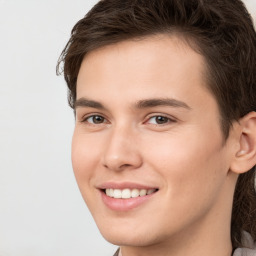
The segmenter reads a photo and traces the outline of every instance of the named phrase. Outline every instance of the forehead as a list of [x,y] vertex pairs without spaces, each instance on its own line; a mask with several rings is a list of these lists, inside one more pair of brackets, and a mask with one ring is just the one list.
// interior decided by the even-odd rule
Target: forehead
[[107,97],[109,92],[113,93],[118,98],[123,94],[129,95],[130,99],[135,99],[143,94],[152,98],[152,96],[163,97],[163,93],[171,97],[182,96],[192,96],[200,91],[208,92],[205,80],[205,61],[203,57],[192,49],[181,36],[167,35],[160,35],[134,40],[129,40],[106,46],[95,50],[87,54],[82,62],[78,76],[77,85],[77,98],[86,96]]

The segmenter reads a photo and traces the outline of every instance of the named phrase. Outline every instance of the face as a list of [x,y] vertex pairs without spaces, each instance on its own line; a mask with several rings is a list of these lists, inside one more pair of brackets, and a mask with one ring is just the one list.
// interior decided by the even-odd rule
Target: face
[[82,195],[103,236],[112,243],[122,245],[148,245],[170,241],[189,231],[198,230],[202,223],[212,223],[220,213],[220,205],[225,209],[227,178],[230,162],[229,142],[224,143],[219,121],[220,115],[216,101],[207,89],[204,77],[204,59],[178,38],[164,35],[136,41],[126,41],[96,50],[88,54],[83,61],[79,73],[77,84],[76,121],[72,146],[72,160],[74,172]]

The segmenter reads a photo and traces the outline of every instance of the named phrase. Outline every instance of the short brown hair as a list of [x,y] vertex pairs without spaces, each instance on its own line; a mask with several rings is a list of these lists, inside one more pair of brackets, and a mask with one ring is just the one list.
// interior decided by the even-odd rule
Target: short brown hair
[[[239,0],[101,0],[88,12],[86,16],[77,23],[72,30],[71,37],[61,55],[56,69],[60,70],[60,63],[64,63],[63,71],[69,90],[69,104],[73,109],[76,98],[76,82],[82,60],[87,53],[101,47],[119,42],[124,40],[137,39],[153,35],[165,33],[181,35],[190,45],[194,49],[204,57],[207,68],[207,86],[216,99],[220,110],[221,125],[225,139],[228,138],[230,128],[233,122],[238,120],[251,111],[256,111],[256,35],[252,20],[243,3]],[[235,192],[232,217],[231,233],[233,249],[241,245],[241,231],[245,230],[251,233],[252,237],[256,240],[256,197],[254,187],[255,168],[239,176]]]

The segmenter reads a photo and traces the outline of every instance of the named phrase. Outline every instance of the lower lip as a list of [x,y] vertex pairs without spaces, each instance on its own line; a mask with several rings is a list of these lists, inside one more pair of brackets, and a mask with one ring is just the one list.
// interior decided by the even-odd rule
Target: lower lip
[[117,211],[127,211],[131,210],[140,206],[152,198],[156,192],[153,193],[149,195],[133,198],[125,199],[118,199],[107,196],[103,191],[101,191],[102,199],[105,205],[112,210]]

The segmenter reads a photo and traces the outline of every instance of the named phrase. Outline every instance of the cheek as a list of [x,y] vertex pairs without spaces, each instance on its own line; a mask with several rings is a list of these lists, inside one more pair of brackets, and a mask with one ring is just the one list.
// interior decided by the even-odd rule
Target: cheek
[[99,147],[96,142],[93,136],[87,136],[79,131],[75,130],[73,135],[72,144],[72,163],[73,169],[77,182],[79,186],[80,187],[82,183],[88,183],[94,171],[97,164],[97,160],[99,159]]
[[184,199],[185,201],[191,199],[191,200],[208,198],[218,190],[225,180],[226,171],[228,170],[225,153],[222,146],[222,140],[221,133],[205,134],[192,130],[188,133],[176,134],[173,136],[166,136],[166,138],[161,139],[151,140],[153,147],[147,147],[147,157],[153,168],[158,171],[163,178],[170,197]]
[[84,200],[87,206],[92,213],[98,206],[94,201],[95,195],[95,188],[93,184],[93,179],[95,175],[97,167],[98,167],[99,163],[100,146],[98,140],[93,136],[89,136],[78,129],[75,129],[73,136],[72,143],[72,164],[74,173],[79,189]]

